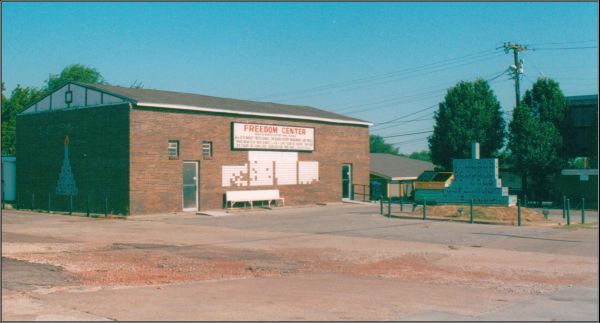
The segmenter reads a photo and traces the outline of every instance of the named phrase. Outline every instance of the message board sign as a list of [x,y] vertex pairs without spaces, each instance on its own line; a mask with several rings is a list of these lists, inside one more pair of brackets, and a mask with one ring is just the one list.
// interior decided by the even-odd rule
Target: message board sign
[[294,151],[314,151],[314,128],[279,125],[258,124],[248,123],[232,123],[232,148],[237,149],[281,150]]

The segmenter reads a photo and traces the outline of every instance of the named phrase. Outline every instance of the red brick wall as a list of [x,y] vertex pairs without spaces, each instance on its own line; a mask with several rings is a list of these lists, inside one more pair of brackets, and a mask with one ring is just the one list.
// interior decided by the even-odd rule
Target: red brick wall
[[[295,205],[320,202],[341,201],[341,168],[343,163],[353,163],[353,183],[369,185],[369,134],[368,127],[252,117],[237,117],[188,111],[163,110],[133,107],[130,119],[131,126],[130,133],[130,208],[132,214],[182,211],[182,169],[184,160],[199,161],[199,205],[201,210],[218,209],[224,207],[224,195],[227,190],[260,189],[278,188],[287,205]],[[319,161],[319,180],[317,184],[297,185],[235,187],[222,187],[222,165],[242,165],[248,161],[248,151],[231,151],[231,122],[246,122],[311,127],[315,127],[315,152],[299,152],[299,161]],[[168,140],[180,140],[180,159],[170,161],[167,154],[167,144]],[[213,142],[213,156],[211,160],[202,160],[202,144],[204,140]]]
[[57,111],[17,116],[17,123],[17,199],[20,207],[30,208],[33,201],[35,209],[47,209],[49,194],[51,199],[50,206],[53,210],[69,210],[69,197],[54,194],[64,157],[64,138],[67,134],[70,140],[69,149],[69,158],[78,193],[73,199],[73,210],[77,212],[86,212],[88,194],[90,201],[90,208],[93,213],[104,213],[105,202],[104,197],[108,199],[108,211],[111,213],[128,214],[129,196],[128,182],[129,178],[129,105],[123,105]]

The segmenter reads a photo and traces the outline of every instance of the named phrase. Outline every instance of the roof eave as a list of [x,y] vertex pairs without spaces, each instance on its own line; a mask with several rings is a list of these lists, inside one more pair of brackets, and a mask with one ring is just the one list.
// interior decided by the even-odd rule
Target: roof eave
[[[56,87],[46,95],[35,101],[28,106],[17,113],[17,116],[21,115],[26,114],[25,112],[51,95],[58,90],[69,84],[75,84],[75,85],[101,92],[117,97],[127,102],[132,103],[136,103],[136,100],[132,98],[116,93],[107,90],[101,89],[92,85],[75,81],[69,81],[61,83],[61,85]],[[112,103],[108,105],[113,105]],[[97,105],[100,106],[102,105]]]
[[372,126],[373,124],[369,122],[363,121],[346,120],[330,118],[326,118],[307,116],[303,116],[287,114],[253,112],[224,109],[205,107],[193,106],[187,105],[171,104],[148,102],[136,102],[136,105],[142,107],[153,107],[171,109],[190,110],[197,111],[221,113],[227,113],[241,115],[261,116],[270,117],[293,119],[316,121],[344,124],[360,125],[367,126]]
[[416,180],[417,178],[417,176],[403,176],[399,177],[393,177],[390,179],[399,181],[408,180]]
[[370,174],[380,177],[390,180],[392,179],[392,176],[386,175],[382,173],[380,173],[376,171],[370,170]]

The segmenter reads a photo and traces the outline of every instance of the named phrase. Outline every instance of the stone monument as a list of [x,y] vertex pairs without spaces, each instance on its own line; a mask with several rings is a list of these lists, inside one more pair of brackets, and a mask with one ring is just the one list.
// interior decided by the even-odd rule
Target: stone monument
[[494,158],[479,159],[479,143],[474,142],[472,145],[472,159],[453,159],[453,167],[454,179],[449,186],[444,189],[441,195],[435,198],[435,201],[439,203],[469,203],[472,199],[474,204],[502,205],[515,206],[518,198],[514,195],[508,195],[508,187],[503,187],[499,175],[498,159]]

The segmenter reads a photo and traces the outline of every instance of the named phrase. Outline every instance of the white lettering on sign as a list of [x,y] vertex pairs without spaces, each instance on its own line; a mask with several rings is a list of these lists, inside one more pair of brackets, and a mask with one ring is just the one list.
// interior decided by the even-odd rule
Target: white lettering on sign
[[305,151],[314,151],[314,128],[299,127],[276,125],[253,124],[243,123],[233,123],[233,149],[257,149],[280,150]]

